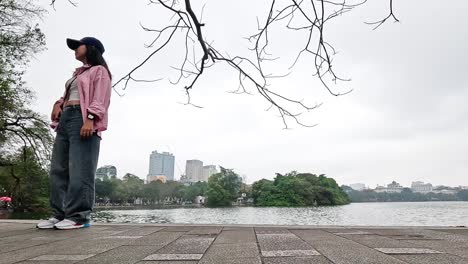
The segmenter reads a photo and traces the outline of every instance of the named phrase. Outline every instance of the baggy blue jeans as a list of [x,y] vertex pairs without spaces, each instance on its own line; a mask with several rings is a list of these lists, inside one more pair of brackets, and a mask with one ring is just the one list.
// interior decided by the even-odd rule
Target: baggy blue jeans
[[84,139],[80,137],[80,132],[83,122],[80,106],[66,106],[61,115],[53,148],[50,173],[50,204],[54,214],[54,217],[60,220],[69,219],[83,225],[90,222],[90,215],[93,209],[95,196],[95,174],[97,166],[101,139],[95,133],[89,138]]

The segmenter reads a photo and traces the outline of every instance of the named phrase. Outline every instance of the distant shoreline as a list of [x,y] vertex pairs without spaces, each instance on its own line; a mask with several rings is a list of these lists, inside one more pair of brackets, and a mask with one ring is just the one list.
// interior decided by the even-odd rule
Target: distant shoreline
[[98,205],[94,206],[94,209],[97,210],[103,211],[108,210],[133,210],[140,209],[144,210],[149,209],[164,209],[185,208],[202,208],[205,206],[197,204],[181,205],[168,204],[164,205],[165,204],[161,204],[159,205],[112,205],[108,206]]
[[[205,206],[197,204],[181,205],[174,205],[172,204],[164,205],[128,205],[126,206],[122,205],[100,206],[95,206],[94,209],[99,211],[114,210],[138,210],[159,209],[167,209],[190,208],[209,208]],[[456,200],[450,201],[442,201],[437,201],[372,201],[352,202],[349,204],[356,203],[354,204],[365,203],[420,203],[431,202],[429,203],[436,202],[467,202],[465,201]],[[277,208],[282,208],[284,207],[266,206],[242,205],[230,206],[233,207],[244,207]],[[313,207],[329,207],[327,206],[294,206],[293,208],[302,207],[306,208]],[[336,206],[331,206],[334,207]]]

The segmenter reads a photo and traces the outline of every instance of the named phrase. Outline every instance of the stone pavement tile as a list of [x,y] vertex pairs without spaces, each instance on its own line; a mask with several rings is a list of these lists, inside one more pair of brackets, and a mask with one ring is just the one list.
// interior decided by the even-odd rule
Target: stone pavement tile
[[424,231],[420,231],[426,236],[424,237],[430,238],[441,239],[452,242],[463,243],[468,244],[468,236],[464,235],[457,234],[439,231],[431,230],[422,230]]
[[106,236],[94,238],[94,240],[98,240],[115,239],[125,239],[127,240],[138,239],[144,236],[124,236],[114,235],[112,236]]
[[105,252],[94,256],[83,261],[80,261],[79,264],[110,264],[131,263],[135,263],[139,261],[152,254],[163,246],[122,246]]
[[212,257],[225,256],[228,258],[251,258],[259,256],[260,254],[257,243],[245,243],[243,244],[213,244],[208,250],[205,254],[206,257]]
[[357,231],[357,230],[383,236],[396,236],[415,235],[420,234],[423,229],[417,228],[360,228],[355,230]]
[[45,250],[50,254],[59,254],[65,252],[68,254],[98,254],[121,246],[129,242],[127,240],[117,239],[103,239],[101,240],[89,239],[82,240],[60,241],[60,243],[55,242],[47,245],[49,248]]
[[10,231],[27,230],[32,228],[36,228],[34,224],[26,224],[8,223],[1,223],[0,228],[0,233],[4,231]]
[[[106,230],[102,230],[98,231],[94,230],[91,230],[87,233],[80,234],[80,236],[87,236],[92,237],[92,236],[96,237],[109,236],[118,235],[119,232],[120,234],[120,231]],[[66,231],[61,230],[57,232],[69,232],[69,230],[64,230]]]
[[123,231],[132,229],[136,227],[136,225],[120,224],[107,224],[101,225],[103,224],[99,224],[97,225],[93,225],[93,228],[104,228],[108,230],[119,231]]
[[27,260],[23,261],[14,263],[17,264],[71,264],[79,262],[77,261],[69,261],[71,260],[63,261],[46,261]]
[[333,263],[329,261],[329,260],[322,256],[315,256],[311,257],[283,257],[265,258],[263,261],[264,264],[333,264]]
[[33,229],[30,233],[17,235],[18,236],[11,236],[0,239],[0,253],[3,253],[16,250],[28,248],[34,246],[36,246],[66,239],[70,239],[79,235],[73,232],[65,234],[64,232],[54,232],[54,230],[39,230]]
[[[106,236],[119,235],[119,233],[123,233],[129,231],[129,229],[123,230],[117,230],[108,229],[104,230],[89,230],[89,235],[96,234],[100,235],[101,236]],[[91,229],[93,229],[92,227]]]
[[395,235],[393,236],[389,235],[385,237],[397,240],[443,240],[440,238],[432,238],[426,237],[423,235]]
[[289,234],[291,233],[288,229],[284,228],[266,227],[254,227],[256,234]]
[[166,227],[161,231],[168,232],[188,232],[194,229],[196,227],[192,226],[168,226],[170,227]]
[[[73,230],[71,231],[80,231],[85,232],[89,234],[98,234],[96,233],[110,235],[121,233],[130,230],[135,227],[125,226],[126,227],[120,226],[115,226],[117,227],[111,226],[92,226],[89,228]],[[63,232],[63,230],[57,230],[55,231]],[[65,231],[69,231],[71,230],[67,230]]]
[[186,260],[200,260],[203,256],[203,254],[152,254],[143,259],[144,260],[169,260],[173,261]]
[[369,247],[374,248],[390,248],[417,247],[419,247],[415,245],[410,243],[403,240],[396,240],[386,237],[378,235],[340,235],[343,237]]
[[455,228],[453,229],[429,229],[432,231],[440,232],[444,232],[453,234],[462,235],[468,236],[468,228]]
[[253,259],[260,259],[260,254],[256,243],[246,243],[242,244],[213,244],[204,255],[200,262],[201,263],[232,263],[239,260],[239,263],[244,263],[240,261],[247,258],[251,259],[248,261],[257,261]]
[[[6,264],[13,263],[25,260],[46,254],[51,254],[55,253],[59,254],[63,254],[63,252],[67,252],[67,254],[72,254],[69,250],[74,248],[84,240],[97,236],[84,230],[66,230],[68,231],[63,231],[72,234],[76,234],[79,236],[68,239],[59,241],[51,242],[45,244],[29,247],[24,249],[20,249],[0,254],[0,264]],[[79,252],[78,254],[95,254],[96,252],[87,253],[83,252]],[[58,231],[58,235],[62,231]],[[55,234],[52,231],[51,234]]]
[[85,228],[86,229],[66,230],[57,230],[53,231],[52,235],[59,235],[68,233],[72,236],[66,240],[68,240],[73,239],[71,240],[76,240],[80,241],[85,240],[91,240],[91,239],[105,236],[109,236],[113,235],[117,232],[116,231],[105,229]]
[[321,254],[315,250],[283,250],[263,251],[262,249],[261,253],[263,257],[299,257],[316,256]]
[[254,228],[252,227],[235,226],[234,226],[225,226],[224,228],[223,226],[223,231],[238,231],[236,230],[243,231],[254,231]]
[[30,227],[26,229],[14,230],[4,230],[0,231],[0,236],[1,238],[5,238],[13,236],[23,235],[24,234],[28,234],[35,231],[37,229],[34,227]]
[[[248,258],[228,259],[208,259],[197,262],[200,264],[261,264],[262,262],[260,257],[255,257],[253,258]],[[173,263],[176,264],[178,263]]]
[[383,253],[388,254],[440,254],[444,252],[442,252],[430,249],[424,248],[374,248],[377,250]]
[[335,235],[371,235],[373,234],[365,231],[345,231],[343,232],[338,232],[332,233]]
[[6,237],[4,238],[0,236],[0,252],[6,252],[6,247],[12,247],[24,248],[28,246],[27,243],[30,246],[43,244],[39,242],[31,242],[34,241],[40,241],[51,242],[60,240],[67,239],[78,236],[78,234],[74,233],[63,232],[52,230],[33,230],[29,233]]
[[288,250],[313,250],[312,246],[304,241],[294,234],[291,233],[287,234],[257,234],[257,239],[259,244],[262,251]]
[[0,244],[0,255],[5,253],[7,252],[11,252],[17,250],[26,249],[30,247],[46,244],[50,243],[52,241],[48,240],[26,240],[28,241],[10,242],[4,244]]
[[222,227],[195,227],[195,228],[188,232],[186,233],[189,235],[217,235],[222,231]]
[[402,264],[406,262],[404,262],[398,259],[375,250],[348,239],[325,232],[321,230],[311,229],[309,230],[293,230],[293,233],[307,242],[321,254],[335,264]]
[[137,264],[196,264],[199,262],[197,261],[139,261],[141,262],[137,262]]
[[165,232],[162,231],[154,233],[135,240],[131,241],[128,242],[127,245],[157,245],[155,244],[162,245],[166,245],[172,242],[181,236],[185,234],[184,232]]
[[[368,231],[364,231],[356,228],[336,227],[337,228],[322,228],[318,229],[320,230],[331,233],[349,233],[364,232],[368,234],[372,234],[372,233]],[[291,228],[290,230],[292,230]]]
[[214,240],[214,237],[206,236],[199,236],[187,235],[179,238],[173,242],[161,249],[156,252],[158,254],[203,254],[208,248]]
[[255,234],[253,229],[241,229],[239,230],[229,230],[227,231],[223,230],[217,237],[214,243],[217,244],[228,244],[249,243],[255,243],[256,239]]
[[44,240],[49,240],[69,239],[82,235],[82,233],[73,232],[69,232],[57,230],[37,230],[37,231],[30,234],[30,239],[35,240],[43,240],[45,239],[43,238],[48,238]]
[[[67,233],[75,236],[69,238],[58,241],[51,242],[46,240],[44,241],[49,243],[26,249],[28,250],[32,249],[36,250],[41,249],[45,255],[45,253],[63,254],[63,252],[67,252],[67,254],[93,254],[108,250],[110,245],[112,247],[112,242],[108,245],[102,241],[108,242],[108,240],[94,240],[92,239],[98,237],[102,234],[94,232],[90,232],[84,229],[80,230],[54,231],[50,232],[51,236],[55,234],[59,235]],[[83,251],[88,251],[87,248],[92,247],[89,253]],[[99,250],[100,247],[101,249],[103,244],[105,249]],[[81,246],[79,250],[77,245]],[[84,244],[85,248],[81,248]],[[119,243],[123,243],[120,240]],[[93,246],[97,244],[99,246]]]
[[458,248],[467,249],[468,247],[468,243],[464,242],[459,242],[447,240],[439,239],[441,240],[421,240],[417,239],[415,240],[405,240],[405,241],[416,245],[420,245],[424,247],[437,248]]
[[163,227],[137,227],[139,228],[134,228],[120,232],[115,234],[117,236],[143,236],[151,234],[161,230],[165,228]]
[[400,229],[369,229],[369,231],[373,231],[375,234],[397,240],[401,240],[416,239],[429,240],[438,239],[440,238],[428,237],[423,234],[425,233],[424,229],[418,228],[419,229],[413,228],[402,228]]
[[61,255],[42,255],[31,259],[31,260],[48,261],[77,261],[84,260],[93,256],[94,255],[76,255],[65,254]]
[[375,229],[374,233],[379,235],[388,237],[393,239],[410,240],[416,239],[421,240],[441,240],[443,239],[448,240],[452,240],[462,242],[460,241],[468,242],[468,237],[447,233],[432,230],[428,229],[418,228],[407,228],[393,229],[387,228],[389,229]]
[[412,264],[464,264],[468,263],[468,259],[459,257],[457,256],[446,254],[421,254],[419,255],[395,255],[393,256],[397,258]]
[[464,243],[460,243],[442,240],[406,240],[406,241],[418,246],[428,248],[447,253],[455,255],[466,258],[468,258],[468,246]]
[[44,250],[43,246],[37,246],[26,249],[8,252],[0,254],[0,264],[9,264],[14,263],[32,258],[44,254]]

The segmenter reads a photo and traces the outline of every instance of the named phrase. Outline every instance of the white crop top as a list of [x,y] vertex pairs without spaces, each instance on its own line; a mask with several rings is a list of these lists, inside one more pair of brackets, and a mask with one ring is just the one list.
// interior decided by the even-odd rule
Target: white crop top
[[67,88],[70,84],[71,81],[71,84],[70,89],[68,93],[69,94],[68,99],[68,101],[75,100],[79,101],[80,99],[79,91],[76,79],[77,78],[73,77],[66,82],[66,86]]

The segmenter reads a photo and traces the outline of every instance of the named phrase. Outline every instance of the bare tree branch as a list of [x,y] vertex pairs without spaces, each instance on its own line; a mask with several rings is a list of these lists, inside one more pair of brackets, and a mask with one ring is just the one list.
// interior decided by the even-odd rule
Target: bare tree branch
[[[312,73],[332,96],[340,96],[349,93],[353,90],[341,91],[336,91],[334,86],[339,82],[347,82],[351,79],[340,77],[335,71],[333,65],[333,59],[337,52],[331,43],[327,41],[325,34],[328,22],[365,4],[368,0],[360,0],[356,3],[347,3],[354,0],[271,0],[265,19],[257,18],[258,31],[246,38],[252,45],[251,50],[256,59],[251,59],[238,55],[234,56],[224,55],[211,44],[205,40],[202,21],[204,5],[199,16],[194,11],[191,0],[149,0],[149,5],[159,5],[172,14],[171,23],[159,29],[153,29],[140,24],[143,30],[156,34],[154,38],[146,47],[154,50],[147,57],[113,85],[115,92],[117,86],[123,85],[122,90],[126,90],[130,81],[141,82],[161,81],[161,77],[155,80],[137,80],[132,75],[146,64],[154,56],[163,50],[170,43],[175,41],[173,37],[178,31],[184,35],[184,56],[180,67],[171,67],[179,72],[177,79],[171,83],[177,85],[182,81],[187,82],[184,87],[187,98],[186,104],[201,107],[192,103],[190,92],[197,84],[200,78],[206,70],[218,63],[224,63],[237,72],[239,84],[237,89],[230,92],[237,94],[252,94],[249,90],[250,86],[271,105],[268,110],[273,109],[277,110],[286,128],[288,128],[288,120],[292,119],[296,123],[303,126],[315,126],[302,123],[298,117],[304,112],[314,110],[323,104],[306,104],[303,99],[294,99],[284,94],[279,93],[269,88],[269,80],[289,75],[301,58],[311,60]],[[304,36],[304,42],[298,51],[286,73],[282,74],[266,72],[266,65],[279,59],[269,52],[270,40],[270,32],[279,28],[283,28]],[[391,18],[398,22],[393,10],[393,0],[389,0],[390,8],[390,14],[385,18],[379,21],[366,24],[376,25],[375,29]]]
[[[69,3],[75,7],[77,7],[77,3],[74,2],[70,0],[67,0]],[[56,0],[52,0],[50,5],[52,6],[55,11],[55,4]]]
[[389,0],[390,10],[389,15],[383,19],[375,22],[365,22],[366,24],[371,25],[377,25],[373,28],[374,30],[378,28],[383,24],[390,18],[393,18],[394,20],[394,22],[400,22],[394,14],[393,9],[393,0]]

